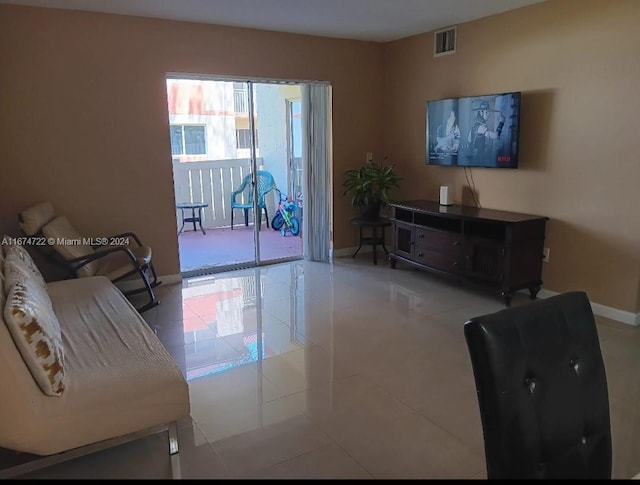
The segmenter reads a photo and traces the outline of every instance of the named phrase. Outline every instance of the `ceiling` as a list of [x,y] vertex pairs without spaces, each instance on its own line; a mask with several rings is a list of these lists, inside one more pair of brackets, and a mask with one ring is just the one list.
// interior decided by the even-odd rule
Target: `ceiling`
[[232,26],[341,38],[381,42],[389,41],[431,31],[544,1],[540,0],[0,0],[0,4],[10,4],[91,11]]

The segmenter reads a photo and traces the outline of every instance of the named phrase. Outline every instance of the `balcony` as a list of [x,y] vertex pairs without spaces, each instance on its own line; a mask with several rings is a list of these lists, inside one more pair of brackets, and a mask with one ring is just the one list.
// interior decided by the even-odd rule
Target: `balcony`
[[[231,221],[230,200],[232,191],[241,185],[243,179],[250,171],[250,159],[241,159],[209,160],[194,162],[173,162],[173,171],[176,203],[185,202],[203,202],[208,205],[201,212],[202,225],[206,232],[206,236],[198,228],[195,232],[191,223],[186,223],[182,233],[178,237],[181,272],[214,272],[221,268],[254,261],[254,239],[253,235],[254,217],[253,211],[249,211],[249,225],[245,226],[242,211],[236,209],[234,217],[234,230],[230,229]],[[302,257],[302,237],[289,234],[284,235],[267,227],[263,219],[260,234],[260,258],[261,262]],[[273,190],[273,197],[267,197],[267,209],[271,220],[277,208],[276,194]],[[182,225],[181,209],[176,209],[177,233]],[[259,157],[256,164],[261,165],[264,161]],[[187,211],[184,217],[191,217],[191,212]]]

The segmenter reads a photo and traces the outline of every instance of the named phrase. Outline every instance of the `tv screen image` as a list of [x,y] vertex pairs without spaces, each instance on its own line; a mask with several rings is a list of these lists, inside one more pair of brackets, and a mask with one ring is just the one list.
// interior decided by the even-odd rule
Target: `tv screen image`
[[426,163],[432,165],[501,168],[518,168],[520,110],[521,92],[511,92],[498,94],[427,101],[426,112]]

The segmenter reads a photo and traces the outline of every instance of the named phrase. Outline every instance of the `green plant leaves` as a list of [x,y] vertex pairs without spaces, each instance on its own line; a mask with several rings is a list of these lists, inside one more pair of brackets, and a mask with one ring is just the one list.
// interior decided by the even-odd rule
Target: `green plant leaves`
[[378,201],[384,206],[389,202],[389,192],[391,188],[399,187],[399,182],[403,179],[395,173],[395,165],[385,165],[378,163],[374,160],[370,160],[367,164],[357,169],[350,169],[345,172],[345,180],[343,184],[345,188],[343,195],[352,195],[351,203],[355,206],[369,205]]

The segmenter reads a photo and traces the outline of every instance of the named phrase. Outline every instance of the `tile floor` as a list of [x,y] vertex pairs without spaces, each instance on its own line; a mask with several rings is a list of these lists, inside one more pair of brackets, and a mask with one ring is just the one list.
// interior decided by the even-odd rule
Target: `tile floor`
[[[190,385],[191,415],[179,425],[180,451],[177,461],[182,478],[352,478],[486,479],[481,425],[471,369],[462,326],[468,318],[503,308],[498,294],[404,267],[392,270],[384,265],[373,266],[368,258],[340,258],[332,265],[300,261],[212,276],[157,288],[162,305],[143,314],[185,372]],[[598,327],[609,382],[615,478],[630,478],[640,470],[640,329],[599,318]],[[172,473],[163,433],[24,476],[30,478],[170,478]],[[517,295],[513,305],[528,304],[527,295]]]

